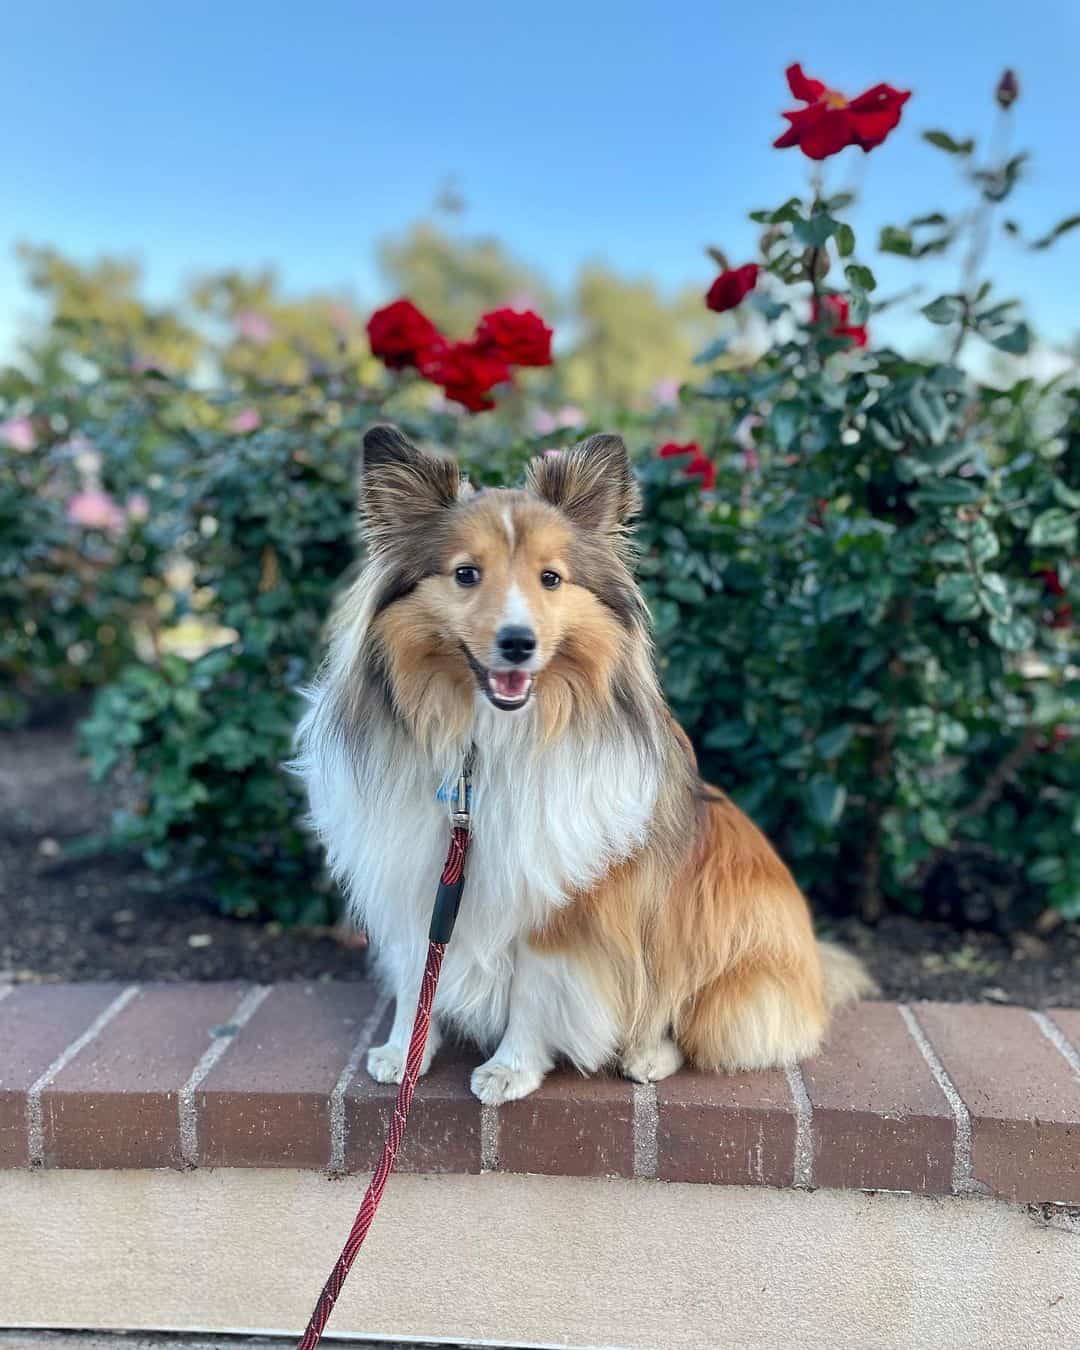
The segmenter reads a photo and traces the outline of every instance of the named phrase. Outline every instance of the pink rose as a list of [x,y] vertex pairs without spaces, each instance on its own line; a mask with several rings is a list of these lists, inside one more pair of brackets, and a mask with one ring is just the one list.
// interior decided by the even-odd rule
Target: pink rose
[[135,492],[128,497],[125,508],[128,518],[137,522],[145,521],[149,517],[150,511],[149,501],[145,494],[140,492]]
[[33,450],[36,443],[33,425],[30,418],[24,416],[10,419],[0,424],[0,439],[13,449],[25,453]]
[[96,529],[117,533],[123,530],[125,523],[125,512],[107,492],[99,489],[89,489],[74,495],[67,504],[67,518],[71,523],[90,529]]
[[658,406],[670,406],[678,403],[681,382],[677,378],[667,377],[660,380],[653,386],[652,395],[654,403]]
[[253,310],[245,310],[238,312],[234,318],[234,327],[237,335],[258,345],[266,345],[272,338],[274,331],[273,323],[265,316]]
[[257,430],[262,424],[261,414],[254,408],[247,408],[233,416],[228,423],[228,429],[235,434],[246,434]]
[[556,426],[561,429],[570,429],[582,426],[587,419],[582,409],[572,405],[566,405],[556,413]]
[[531,415],[530,419],[532,428],[535,434],[543,436],[548,435],[555,431],[558,426],[556,418],[550,413],[542,409],[537,409]]

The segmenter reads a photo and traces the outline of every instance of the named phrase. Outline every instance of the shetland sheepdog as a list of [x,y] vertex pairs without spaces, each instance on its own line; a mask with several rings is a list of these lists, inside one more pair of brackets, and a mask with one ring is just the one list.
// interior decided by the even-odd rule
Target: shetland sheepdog
[[431,906],[449,835],[447,791],[472,753],[472,840],[462,909],[445,958],[424,1069],[448,1030],[477,1043],[490,1057],[471,1074],[472,1091],[486,1104],[525,1097],[560,1060],[588,1073],[615,1066],[637,1082],[664,1078],[686,1061],[703,1068],[737,1070],[786,1066],[818,1050],[831,1008],[872,988],[856,958],[815,939],[808,907],[789,871],[759,829],[724,795],[701,782],[691,745],[668,711],[654,671],[648,610],[633,577],[628,524],[640,502],[626,448],[616,435],[595,435],[566,452],[533,460],[523,490],[472,490],[452,460],[423,453],[392,426],[376,426],[365,437],[360,503],[367,562],[335,615],[330,649],[298,732],[298,767],[307,782],[312,821],[397,1006],[388,1041],[368,1053],[367,1070],[379,1082],[400,1081],[425,959]]

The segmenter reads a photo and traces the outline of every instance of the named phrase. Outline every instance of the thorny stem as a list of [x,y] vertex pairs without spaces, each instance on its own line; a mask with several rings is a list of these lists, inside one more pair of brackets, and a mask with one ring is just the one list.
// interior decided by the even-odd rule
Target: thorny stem
[[[868,804],[869,826],[859,893],[859,913],[865,922],[873,924],[880,920],[884,910],[881,882],[882,843],[884,832],[883,819],[886,808],[886,799],[879,791]],[[893,757],[897,730],[897,718],[894,699],[885,720],[874,728],[874,750],[871,765],[871,782],[891,782],[894,765]],[[913,604],[910,597],[903,597],[896,606],[894,631],[898,634],[897,648],[887,667],[894,686],[905,674],[905,665],[899,649],[913,616]]]
[[[994,212],[998,203],[990,200],[980,188],[980,200],[971,216],[971,240],[962,266],[961,289],[964,306],[964,313],[950,353],[950,363],[955,366],[970,330],[969,321],[972,316],[979,273],[989,245]],[[995,121],[990,153],[987,163],[988,169],[1003,163],[1010,139],[1011,121],[1008,108],[999,107]]]

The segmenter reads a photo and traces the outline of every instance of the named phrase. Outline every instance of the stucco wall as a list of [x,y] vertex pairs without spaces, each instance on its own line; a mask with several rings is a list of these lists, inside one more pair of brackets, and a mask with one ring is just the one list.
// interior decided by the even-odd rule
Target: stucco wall
[[[338,1334],[521,1344],[673,1350],[678,1347],[889,1350],[1029,1350],[1033,1346],[1080,1347],[1080,1227],[1068,1220],[1048,1225],[1021,1209],[990,1200],[514,1176],[399,1176],[392,1181],[368,1245],[355,1267],[332,1322]],[[329,1182],[315,1173],[280,1170],[204,1170],[188,1174],[154,1171],[0,1173],[0,1326],[299,1332],[350,1222],[364,1181]]]

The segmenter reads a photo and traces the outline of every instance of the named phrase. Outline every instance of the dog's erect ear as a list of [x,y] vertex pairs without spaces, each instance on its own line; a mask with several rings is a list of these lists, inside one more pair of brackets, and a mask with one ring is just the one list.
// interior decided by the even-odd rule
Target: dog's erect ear
[[582,528],[621,533],[626,521],[640,509],[640,496],[624,441],[619,435],[598,433],[560,454],[546,454],[533,460],[528,469],[528,483],[531,490],[561,510]]
[[375,425],[364,436],[360,491],[360,501],[364,532],[373,547],[429,522],[457,501],[459,486],[459,471],[456,461],[427,454],[412,444],[397,428],[390,425]]

